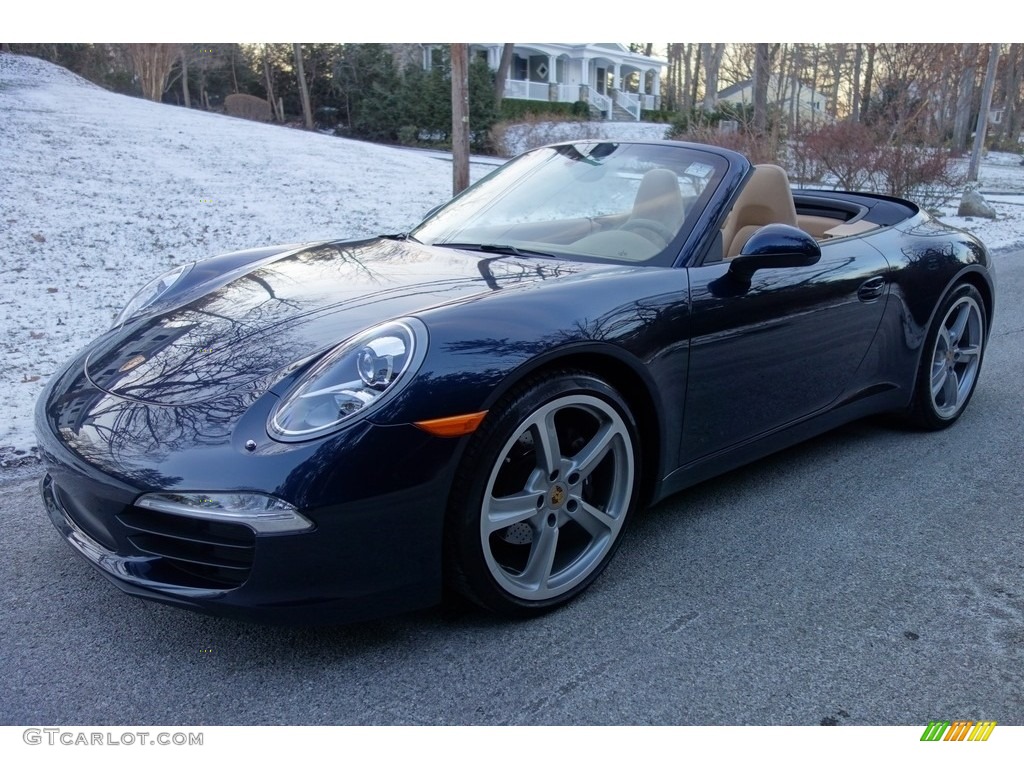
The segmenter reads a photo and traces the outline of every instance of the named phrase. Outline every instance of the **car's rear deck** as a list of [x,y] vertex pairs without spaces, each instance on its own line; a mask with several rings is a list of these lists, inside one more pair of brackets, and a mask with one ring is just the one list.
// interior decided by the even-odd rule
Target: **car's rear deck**
[[796,190],[793,194],[797,215],[798,227],[819,240],[825,240],[856,235],[882,227],[891,226],[909,218],[918,212],[917,206],[905,201],[879,195],[821,190]]

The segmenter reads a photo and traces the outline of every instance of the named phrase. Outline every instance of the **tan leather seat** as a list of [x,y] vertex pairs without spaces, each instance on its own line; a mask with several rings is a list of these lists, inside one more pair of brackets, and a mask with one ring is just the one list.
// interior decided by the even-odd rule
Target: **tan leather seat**
[[773,223],[781,223],[798,227],[796,210],[790,185],[785,170],[775,165],[764,164],[755,166],[753,174],[741,192],[723,227],[723,254],[726,259],[736,256],[753,233],[762,226]]
[[656,222],[661,225],[674,236],[679,231],[685,216],[684,205],[676,172],[663,168],[655,168],[646,172],[642,178],[635,199],[629,221],[639,220]]

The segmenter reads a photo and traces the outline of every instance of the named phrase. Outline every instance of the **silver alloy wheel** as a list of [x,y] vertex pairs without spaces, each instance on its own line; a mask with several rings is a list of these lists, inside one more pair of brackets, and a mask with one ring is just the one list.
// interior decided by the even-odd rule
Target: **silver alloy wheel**
[[593,573],[612,551],[632,499],[634,478],[634,449],[628,428],[617,410],[605,400],[591,395],[577,394],[556,398],[532,412],[517,428],[500,451],[485,488],[480,519],[481,544],[486,565],[501,589],[518,598],[533,601],[547,600],[566,593]]
[[936,414],[943,419],[954,418],[963,407],[972,392],[980,366],[984,340],[984,323],[982,311],[976,301],[971,296],[963,296],[950,307],[940,326],[933,351],[930,375],[930,390],[931,402]]

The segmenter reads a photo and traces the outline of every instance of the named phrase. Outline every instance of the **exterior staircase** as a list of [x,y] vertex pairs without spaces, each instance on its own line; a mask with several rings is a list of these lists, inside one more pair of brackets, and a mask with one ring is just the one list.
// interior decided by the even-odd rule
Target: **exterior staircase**
[[611,120],[616,121],[621,121],[636,122],[636,118],[617,103],[613,103],[612,108],[612,115]]

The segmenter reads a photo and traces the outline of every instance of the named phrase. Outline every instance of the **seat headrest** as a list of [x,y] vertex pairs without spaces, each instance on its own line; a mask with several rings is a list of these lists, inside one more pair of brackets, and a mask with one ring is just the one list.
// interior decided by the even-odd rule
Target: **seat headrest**
[[662,224],[673,232],[677,232],[683,222],[685,214],[683,201],[677,176],[673,171],[662,168],[655,168],[646,172],[641,180],[634,202],[631,218],[652,220]]

